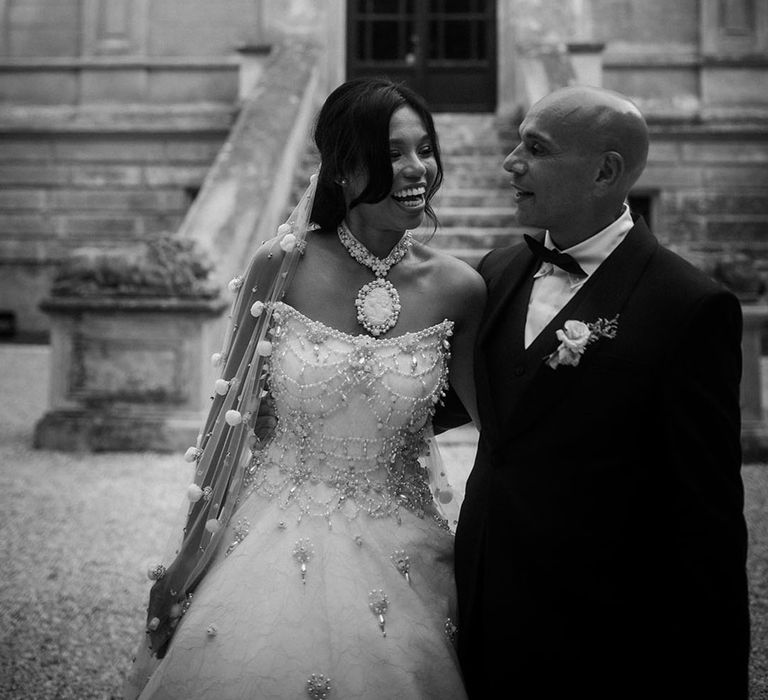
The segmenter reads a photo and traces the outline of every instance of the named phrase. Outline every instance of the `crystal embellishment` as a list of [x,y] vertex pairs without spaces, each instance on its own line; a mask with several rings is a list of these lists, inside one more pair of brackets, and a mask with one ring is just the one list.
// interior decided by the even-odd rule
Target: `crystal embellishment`
[[385,592],[381,589],[374,589],[368,594],[369,604],[369,608],[373,614],[377,617],[380,628],[384,637],[386,637],[385,620],[385,615],[389,606],[389,601]]
[[447,638],[452,644],[455,644],[458,631],[458,627],[457,626],[450,617],[445,619],[444,626],[444,631]]
[[311,542],[308,538],[302,538],[297,541],[294,547],[293,554],[293,558],[296,560],[300,567],[300,571],[303,585],[306,583],[307,564],[313,556],[314,552],[313,546]]
[[314,700],[325,700],[330,696],[331,690],[331,679],[321,674],[312,674],[307,681],[306,688],[308,696]]
[[407,231],[386,257],[382,259],[375,256],[359,241],[355,237],[349,229],[345,221],[342,221],[337,230],[340,240],[353,259],[372,270],[377,277],[385,277],[394,265],[401,261],[413,243],[413,237],[411,232]]
[[352,258],[372,271],[377,279],[365,285],[359,290],[355,301],[358,322],[374,337],[385,333],[396,325],[401,308],[399,294],[390,281],[384,279],[394,265],[401,261],[413,244],[412,232],[407,231],[386,257],[382,259],[375,256],[359,241],[355,238],[343,220],[337,230],[340,241]]
[[403,576],[408,584],[410,585],[410,578],[409,574],[410,568],[410,560],[406,550],[395,550],[391,556],[391,560],[397,569]]
[[225,553],[225,556],[229,556],[234,549],[243,541],[248,534],[250,529],[250,523],[246,518],[241,520],[238,520],[233,530],[233,542],[228,547]]

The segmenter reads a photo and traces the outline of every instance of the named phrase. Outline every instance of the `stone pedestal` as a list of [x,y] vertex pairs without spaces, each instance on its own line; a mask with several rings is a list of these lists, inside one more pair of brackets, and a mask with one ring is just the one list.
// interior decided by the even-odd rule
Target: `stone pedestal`
[[742,344],[743,366],[741,389],[742,431],[742,444],[745,462],[763,461],[768,460],[768,421],[766,417],[763,396],[763,383],[761,371],[761,338],[763,330],[768,322],[768,304],[743,304],[744,325]]
[[51,319],[51,373],[48,411],[35,427],[34,447],[71,451],[181,451],[194,443],[209,405],[216,370],[210,364],[210,355],[219,349],[223,327],[222,317],[226,304],[220,300],[138,298],[122,299],[59,298],[46,300],[41,306]]

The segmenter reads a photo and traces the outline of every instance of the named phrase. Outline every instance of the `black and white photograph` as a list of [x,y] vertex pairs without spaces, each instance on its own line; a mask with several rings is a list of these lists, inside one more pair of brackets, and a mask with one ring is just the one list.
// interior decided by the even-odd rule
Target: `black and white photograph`
[[447,700],[768,700],[768,3],[764,0],[0,0],[0,700]]

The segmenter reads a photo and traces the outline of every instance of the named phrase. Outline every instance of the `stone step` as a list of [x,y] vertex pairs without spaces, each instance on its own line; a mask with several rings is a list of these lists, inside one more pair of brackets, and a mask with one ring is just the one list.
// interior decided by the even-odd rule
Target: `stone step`
[[443,113],[435,115],[435,125],[438,135],[442,155],[459,154],[483,153],[496,154],[499,149],[496,118],[493,113],[469,114],[458,114]]
[[507,155],[508,151],[496,141],[481,142],[473,144],[463,143],[455,143],[447,142],[439,135],[439,141],[441,157],[443,161],[456,157],[471,157],[475,156],[501,160]]
[[507,155],[506,152],[499,151],[491,153],[485,153],[477,151],[471,153],[455,154],[448,154],[442,158],[443,166],[446,171],[453,169],[486,170],[503,170],[503,162]]
[[428,242],[431,246],[448,252],[474,267],[491,248],[508,246],[520,240],[523,233],[533,231],[528,228],[516,226],[514,217],[515,211],[510,184],[510,176],[501,166],[510,149],[510,138],[500,138],[500,125],[495,115],[438,114],[436,121],[443,156],[444,176],[443,186],[432,201],[441,226]]
[[447,190],[468,189],[480,189],[506,191],[510,192],[510,174],[503,170],[499,165],[498,169],[490,166],[473,168],[468,167],[446,168],[444,176],[443,185]]
[[442,250],[469,248],[476,246],[481,248],[502,247],[511,245],[521,240],[522,234],[534,234],[538,229],[517,226],[501,227],[441,227],[434,233],[431,228],[424,227],[417,229],[414,233],[417,239]]
[[486,206],[466,206],[462,207],[442,206],[436,211],[441,227],[478,227],[482,228],[489,227],[500,227],[507,228],[515,225],[515,218],[516,208],[509,206],[496,207]]
[[514,244],[520,240],[520,234],[510,229],[481,229],[440,229],[436,235],[428,242],[433,246],[442,250],[451,251],[458,249],[467,249],[475,247],[485,249],[503,247]]
[[510,191],[512,176],[501,167],[501,159],[497,161],[490,160],[478,161],[468,161],[455,165],[445,166],[442,187],[447,190],[458,189],[503,189]]
[[439,215],[443,207],[500,207],[511,206],[512,201],[512,190],[510,186],[504,189],[493,188],[492,189],[468,188],[448,189],[441,188],[432,200],[433,206]]

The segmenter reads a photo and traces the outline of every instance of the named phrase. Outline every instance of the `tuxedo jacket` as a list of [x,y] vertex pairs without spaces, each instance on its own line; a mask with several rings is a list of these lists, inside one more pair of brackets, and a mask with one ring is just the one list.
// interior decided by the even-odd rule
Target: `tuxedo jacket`
[[[476,347],[475,370],[481,431],[475,464],[469,477],[456,535],[456,576],[459,606],[459,655],[470,697],[558,698],[580,696],[595,698],[746,698],[749,631],[740,439],[741,310],[737,298],[660,244],[639,218],[632,230],[528,348],[523,347],[526,313],[537,261],[524,243],[490,252],[478,267],[488,285],[488,300]],[[587,323],[616,319],[616,337],[599,339],[588,346],[577,366],[549,367],[544,359],[558,348],[556,333],[569,318]]]

